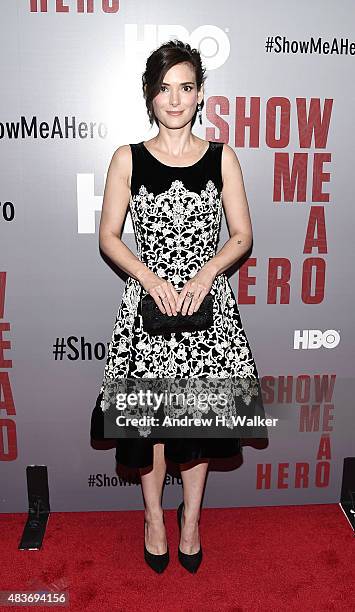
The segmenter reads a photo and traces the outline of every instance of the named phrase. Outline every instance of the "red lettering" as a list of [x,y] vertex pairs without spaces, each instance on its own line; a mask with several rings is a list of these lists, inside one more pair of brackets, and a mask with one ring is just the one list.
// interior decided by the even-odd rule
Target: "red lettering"
[[333,99],[325,99],[323,117],[321,113],[320,102],[320,98],[311,98],[310,101],[308,117],[306,107],[307,100],[304,98],[296,98],[296,103],[298,124],[300,148],[310,148],[312,144],[312,137],[314,133],[314,144],[315,148],[324,148],[326,147],[332,109]]
[[301,292],[302,300],[305,304],[318,304],[322,302],[324,298],[326,263],[322,258],[307,258],[303,263],[302,284]]
[[[14,421],[9,419],[0,419],[0,461],[13,461],[17,459],[17,440],[16,425]],[[5,444],[6,442],[7,450],[5,450]]]
[[[291,107],[290,102],[287,98],[281,97],[273,97],[268,100],[266,110],[266,144],[271,148],[284,148],[288,146],[290,138],[290,123]],[[278,139],[275,135],[277,130],[276,127],[279,122],[280,127],[279,131],[281,136]],[[278,116],[280,116],[280,122],[276,121]],[[278,109],[280,109],[280,113],[278,113]]]
[[[274,181],[273,202],[280,202],[281,200],[288,202],[293,202],[296,198],[297,202],[306,202],[307,171],[308,153],[294,153],[292,167],[291,176],[289,165],[290,153],[275,153],[274,176]],[[281,188],[283,188],[284,197],[281,199]],[[296,185],[298,190],[295,198]]]
[[[328,254],[324,211],[324,207],[320,206],[312,206],[310,210],[304,246],[303,253],[311,253],[315,247],[319,253]],[[316,230],[318,235],[315,237]]]

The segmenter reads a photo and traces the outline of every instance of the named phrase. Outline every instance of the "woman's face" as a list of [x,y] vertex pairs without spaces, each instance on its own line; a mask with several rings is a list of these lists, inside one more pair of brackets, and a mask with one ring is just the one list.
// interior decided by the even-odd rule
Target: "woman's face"
[[[203,86],[198,93],[195,77],[195,71],[190,63],[184,62],[175,65],[166,72],[159,92],[153,100],[153,106],[154,112],[157,118],[163,125],[172,129],[181,128],[191,121],[196,109],[196,105],[203,100]],[[178,111],[182,111],[178,114],[172,114]]]

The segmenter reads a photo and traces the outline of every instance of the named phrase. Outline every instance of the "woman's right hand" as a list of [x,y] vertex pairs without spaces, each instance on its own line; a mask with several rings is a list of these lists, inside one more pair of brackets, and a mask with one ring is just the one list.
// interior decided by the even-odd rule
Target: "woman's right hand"
[[170,316],[177,316],[176,305],[179,295],[179,294],[171,282],[161,278],[151,271],[148,275],[143,278],[140,282],[143,287],[153,298],[159,309],[163,314],[167,314]]

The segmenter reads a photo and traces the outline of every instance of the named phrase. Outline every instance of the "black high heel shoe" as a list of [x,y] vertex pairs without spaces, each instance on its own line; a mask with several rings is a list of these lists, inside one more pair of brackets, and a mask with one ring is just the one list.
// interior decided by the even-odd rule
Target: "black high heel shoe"
[[[191,573],[195,573],[200,565],[202,560],[202,547],[200,544],[200,548],[197,553],[191,554],[183,553],[180,549],[180,544],[178,547],[178,557],[181,565]],[[177,510],[177,517],[180,536],[181,534],[181,525],[182,513],[184,505],[182,501]]]
[[152,569],[158,573],[162,573],[168,565],[169,561],[169,547],[167,547],[166,553],[160,554],[154,554],[147,550],[145,542],[145,527],[146,521],[144,518],[144,556],[145,560]]

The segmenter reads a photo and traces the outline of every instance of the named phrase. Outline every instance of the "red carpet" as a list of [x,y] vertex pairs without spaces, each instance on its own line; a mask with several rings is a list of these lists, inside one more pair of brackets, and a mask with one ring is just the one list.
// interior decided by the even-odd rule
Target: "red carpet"
[[[204,558],[196,575],[190,575],[179,564],[177,558],[178,529],[175,510],[164,510],[171,558],[168,567],[162,575],[155,574],[143,559],[143,511],[92,512],[86,513],[51,513],[42,551],[21,551],[17,550],[26,514],[1,514],[1,567],[0,590],[23,589],[68,590],[70,599],[69,610],[112,612],[160,611],[167,612],[188,612],[323,611],[341,610],[347,612],[355,610],[355,539],[351,528],[338,505],[310,505],[257,508],[202,509],[200,529]],[[13,607],[14,610],[35,610],[39,607]]]

